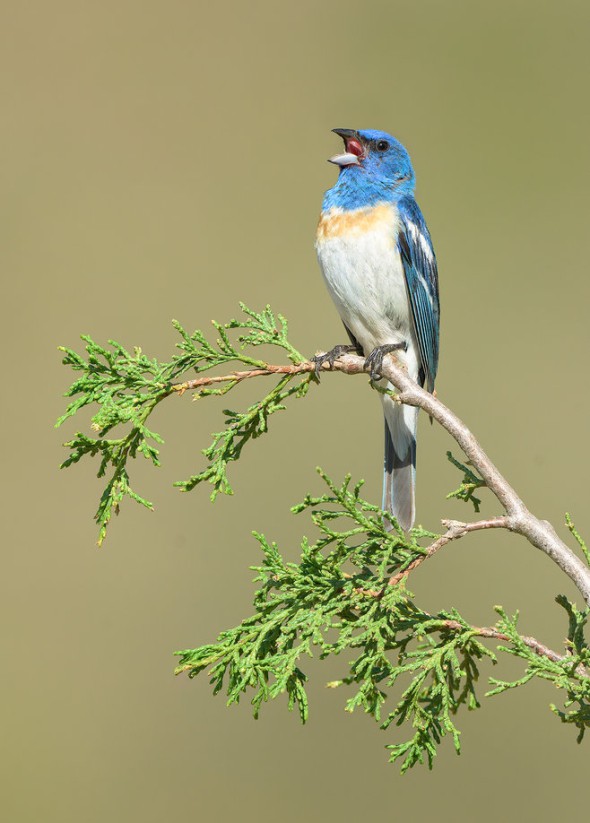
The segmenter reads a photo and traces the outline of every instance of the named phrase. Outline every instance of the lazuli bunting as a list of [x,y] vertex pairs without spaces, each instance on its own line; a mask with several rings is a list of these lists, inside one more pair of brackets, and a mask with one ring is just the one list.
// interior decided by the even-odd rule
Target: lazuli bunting
[[[433,391],[439,357],[439,300],[437,266],[429,232],[421,212],[414,198],[415,176],[408,153],[402,144],[387,133],[371,130],[333,129],[344,141],[345,152],[329,160],[340,167],[338,181],[325,194],[316,237],[316,250],[326,283],[353,346],[339,346],[319,359],[332,362],[344,350],[357,350],[365,356],[375,378],[379,375],[384,355],[394,351],[400,362],[415,381]],[[396,403],[388,396],[381,393],[385,422],[385,442],[383,508],[391,513],[404,531],[411,528],[415,519],[415,483],[417,408]]]

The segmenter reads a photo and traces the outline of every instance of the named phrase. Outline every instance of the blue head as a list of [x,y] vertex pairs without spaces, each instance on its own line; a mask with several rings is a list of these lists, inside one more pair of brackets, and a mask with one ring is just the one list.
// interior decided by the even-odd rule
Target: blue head
[[326,192],[323,208],[337,207],[351,209],[374,205],[381,202],[394,202],[404,196],[413,195],[415,184],[415,175],[408,152],[402,144],[386,132],[370,130],[333,129],[335,133],[343,138],[346,151],[329,159],[341,168],[336,186]]

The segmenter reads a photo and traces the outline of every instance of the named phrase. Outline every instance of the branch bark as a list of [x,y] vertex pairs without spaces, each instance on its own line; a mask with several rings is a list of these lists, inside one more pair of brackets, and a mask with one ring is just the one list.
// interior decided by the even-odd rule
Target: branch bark
[[[469,531],[485,528],[505,528],[523,536],[534,546],[546,554],[570,579],[581,593],[586,603],[590,606],[590,570],[559,537],[550,523],[533,515],[513,488],[490,459],[468,427],[443,403],[412,380],[402,366],[392,357],[388,356],[383,360],[382,375],[397,391],[397,401],[422,409],[442,426],[454,439],[505,510],[505,516],[478,523],[447,525],[447,532],[431,546],[425,559],[451,540],[456,539]],[[172,386],[171,391],[179,394],[215,383],[240,381],[254,377],[276,374],[303,374],[315,371],[315,363],[307,361],[296,365],[267,365],[265,369],[233,372],[227,375],[199,378]],[[345,353],[334,362],[333,370],[351,374],[367,373],[364,357]],[[321,371],[330,370],[329,364],[325,363]],[[398,581],[392,578],[391,585]],[[410,572],[410,567],[403,575]]]
[[[537,655],[546,657],[554,662],[558,663],[568,659],[568,655],[563,655],[556,652],[539,641],[535,638],[530,636],[519,636],[521,641]],[[488,638],[512,643],[512,639],[506,634],[493,627],[472,627],[471,631],[478,636],[484,638]],[[464,631],[465,627],[460,622],[452,620],[446,620],[443,625],[449,629],[455,631]],[[578,675],[585,676],[586,672],[583,666],[579,666],[577,670]]]
[[[422,388],[411,379],[403,368],[390,357],[383,362],[382,375],[397,389],[399,401],[422,409],[438,422],[453,437],[504,509],[506,513],[506,528],[523,536],[534,546],[549,556],[578,588],[586,603],[590,606],[590,570],[558,536],[549,522],[538,518],[530,512],[520,497],[490,459],[468,427],[439,399]],[[365,371],[363,358],[352,355],[343,355],[334,367],[347,373],[359,373]]]
[[180,383],[174,384],[170,387],[170,392],[179,394],[181,396],[187,391],[195,390],[219,383],[230,382],[240,382],[246,379],[262,376],[267,376],[277,374],[287,375],[289,374],[294,375],[312,372],[316,369],[313,363],[307,361],[301,364],[275,365],[267,364],[265,369],[258,369],[235,371],[225,375],[216,375],[198,378]]

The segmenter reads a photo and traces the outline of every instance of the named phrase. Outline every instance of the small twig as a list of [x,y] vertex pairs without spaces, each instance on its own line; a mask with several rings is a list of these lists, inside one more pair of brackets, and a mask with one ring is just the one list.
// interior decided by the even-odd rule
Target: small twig
[[240,382],[246,379],[262,376],[266,376],[276,374],[289,374],[294,375],[314,371],[315,367],[313,363],[307,361],[303,363],[295,365],[273,365],[269,364],[263,369],[258,369],[239,371],[235,371],[225,375],[221,375],[204,377],[178,383],[170,386],[170,392],[176,392],[180,397],[187,391],[193,390],[219,383],[228,382]]
[[[440,627],[449,629],[453,631],[468,631],[477,636],[512,643],[510,636],[493,627],[486,627],[466,626],[458,621],[448,619],[440,621]],[[570,658],[569,654],[561,655],[531,636],[519,635],[519,640],[539,656],[543,656],[557,663],[561,662]],[[385,590],[374,590],[357,588],[354,592],[371,597],[382,597]],[[408,569],[391,579],[387,585],[394,585],[411,571],[414,564]],[[440,542],[447,536],[444,535],[430,547],[436,551],[452,538],[447,539],[444,544]],[[588,672],[582,663],[576,669],[576,673],[580,676],[588,676]],[[501,528],[501,525],[480,526],[480,528]],[[428,554],[420,558],[420,562],[433,555]],[[456,536],[459,537],[473,529],[469,529]],[[468,525],[480,525],[478,524],[464,524]]]
[[[543,656],[557,663],[563,662],[569,658],[569,654],[561,655],[545,645],[533,637],[519,635],[519,639],[529,648],[539,656]],[[468,631],[472,632],[477,636],[499,640],[506,642],[512,643],[512,639],[509,636],[493,627],[470,627]],[[450,620],[446,620],[441,622],[444,627],[455,631],[465,631],[466,627],[458,621]],[[587,674],[585,667],[581,665],[575,670],[579,675],[586,676]]]
[[358,588],[354,591],[365,596],[380,598],[384,596],[388,588],[397,585],[419,566],[451,541],[459,539],[469,532],[494,528],[508,528],[508,521],[506,517],[501,516],[471,523],[465,523],[453,520],[443,520],[442,523],[448,530],[433,542],[427,549],[424,554],[412,561],[407,568],[390,577],[385,586],[379,590]]
[[415,560],[404,570],[391,577],[386,586],[394,586],[398,584],[426,560],[433,556],[436,552],[450,542],[459,539],[469,532],[495,528],[509,528],[509,521],[507,517],[503,516],[467,523],[451,520],[443,520],[443,525],[447,527],[447,531],[440,537],[430,545],[425,554],[420,556]]

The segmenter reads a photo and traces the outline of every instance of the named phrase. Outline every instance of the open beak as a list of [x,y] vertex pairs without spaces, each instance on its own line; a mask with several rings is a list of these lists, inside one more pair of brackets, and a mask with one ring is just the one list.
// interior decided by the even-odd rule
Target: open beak
[[343,138],[345,146],[345,152],[329,158],[329,162],[333,163],[341,167],[352,165],[359,165],[359,161],[364,157],[364,150],[360,136],[356,130],[348,129],[333,129],[333,132]]

